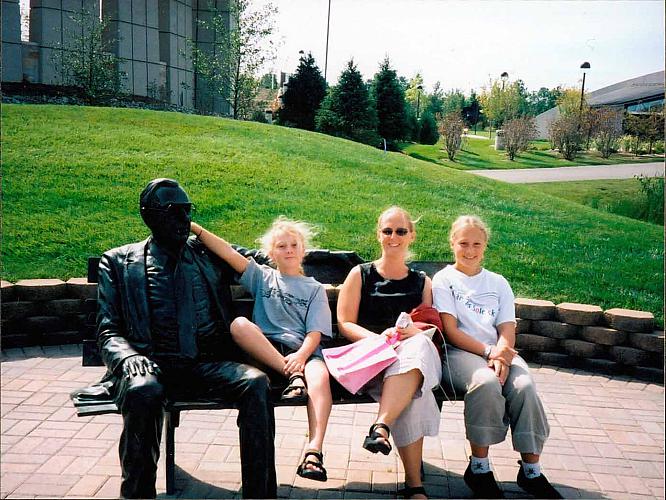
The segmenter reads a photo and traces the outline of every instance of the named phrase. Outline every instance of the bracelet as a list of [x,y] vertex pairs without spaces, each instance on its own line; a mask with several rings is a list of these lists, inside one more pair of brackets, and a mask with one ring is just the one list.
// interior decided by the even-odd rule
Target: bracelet
[[487,344],[484,349],[482,357],[486,360],[488,360],[492,351],[492,346],[488,344]]

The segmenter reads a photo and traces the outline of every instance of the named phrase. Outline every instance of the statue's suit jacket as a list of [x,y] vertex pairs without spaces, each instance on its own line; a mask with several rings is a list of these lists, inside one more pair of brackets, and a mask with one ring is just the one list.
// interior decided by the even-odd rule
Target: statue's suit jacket
[[[119,368],[125,358],[138,354],[150,357],[153,352],[153,345],[150,327],[150,311],[148,301],[145,255],[150,239],[122,246],[104,253],[99,263],[98,292],[97,338],[100,355],[108,369],[105,380],[119,374]],[[200,351],[205,351],[211,345],[217,346],[225,344],[221,340],[230,339],[229,328],[234,315],[230,286],[235,276],[233,269],[223,261],[210,253],[201,242],[191,236],[186,244],[192,251],[194,259],[209,287],[211,297],[218,312],[217,318],[219,323],[214,335],[221,338],[213,339],[198,339]],[[224,359],[224,353],[219,353],[220,359]]]

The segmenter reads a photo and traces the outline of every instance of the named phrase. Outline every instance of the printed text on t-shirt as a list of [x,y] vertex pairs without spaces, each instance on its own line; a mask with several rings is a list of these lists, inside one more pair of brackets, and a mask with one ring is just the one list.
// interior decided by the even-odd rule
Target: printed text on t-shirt
[[261,295],[263,298],[267,298],[276,297],[283,301],[286,305],[295,305],[301,307],[307,307],[308,301],[304,299],[299,298],[289,293],[283,293],[280,289],[270,287],[262,290]]
[[458,291],[452,288],[453,298],[462,304],[468,309],[479,315],[483,316],[487,316],[494,317],[497,315],[497,309],[489,307],[479,303],[472,301],[469,297]]

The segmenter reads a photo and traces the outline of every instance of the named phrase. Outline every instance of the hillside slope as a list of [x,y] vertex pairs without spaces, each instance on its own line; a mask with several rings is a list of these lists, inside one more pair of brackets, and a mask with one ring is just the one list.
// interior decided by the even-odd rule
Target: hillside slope
[[485,179],[441,166],[324,135],[280,127],[210,117],[127,109],[31,105],[2,105],[3,218],[3,279],[84,276],[86,258],[118,245],[148,236],[138,213],[138,195],[146,182],[155,177],[174,177],[181,182],[197,206],[196,220],[234,242],[251,246],[273,218],[281,214],[319,224],[317,243],[322,248],[355,250],[367,260],[376,256],[375,220],[382,207],[397,203],[421,218],[414,250],[418,259],[450,260],[446,233],[455,215],[474,212],[487,220],[493,233],[486,259],[487,268],[506,275],[518,295],[561,301],[586,302],[608,307],[624,307],[648,310],[663,318],[663,235],[660,227],[601,212],[546,195],[539,195],[526,188]]

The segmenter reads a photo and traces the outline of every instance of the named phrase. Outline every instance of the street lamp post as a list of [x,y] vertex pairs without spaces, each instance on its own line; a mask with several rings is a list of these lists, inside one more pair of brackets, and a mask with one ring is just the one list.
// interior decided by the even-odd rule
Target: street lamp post
[[581,91],[581,96],[579,110],[579,118],[582,117],[582,112],[584,96],[585,81],[586,71],[584,71],[591,68],[591,67],[590,63],[586,61],[586,62],[582,63],[580,67],[583,71],[583,75]]
[[418,122],[419,119],[420,111],[420,97],[423,87],[420,83],[416,88],[418,92],[417,93],[417,112],[416,116]]
[[327,29],[326,41],[325,58],[324,79],[326,83],[327,69],[328,50],[329,44],[329,36],[330,20],[330,16],[331,0],[329,0],[328,3]]

